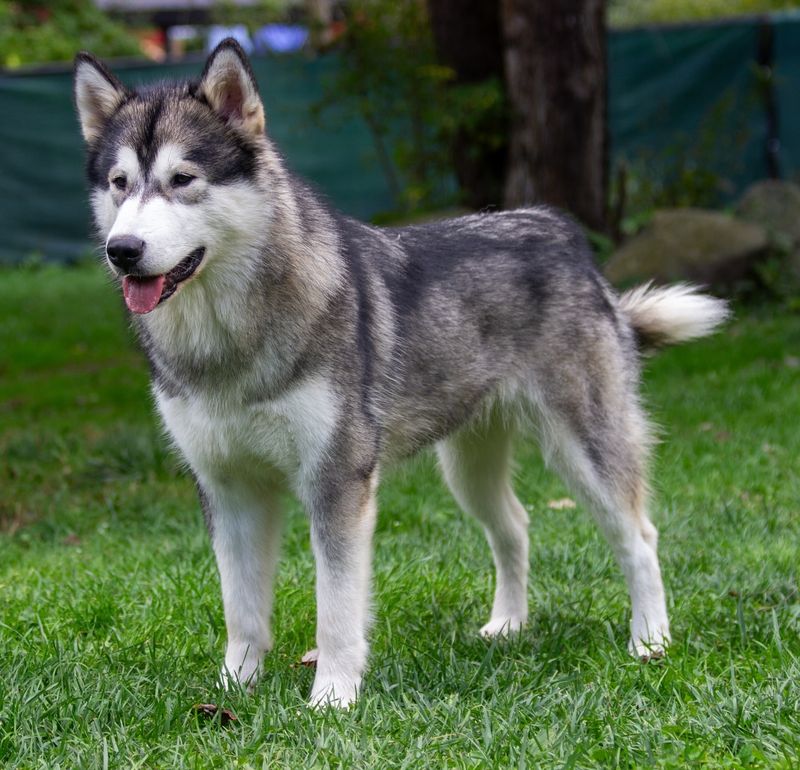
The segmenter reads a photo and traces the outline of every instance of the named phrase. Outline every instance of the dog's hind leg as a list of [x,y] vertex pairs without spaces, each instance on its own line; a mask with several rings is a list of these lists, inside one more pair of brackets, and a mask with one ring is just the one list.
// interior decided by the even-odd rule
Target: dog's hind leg
[[496,571],[496,587],[490,619],[481,629],[481,634],[488,637],[508,634],[520,630],[527,620],[528,520],[527,513],[514,494],[511,485],[511,470],[513,429],[503,422],[502,415],[494,414],[485,422],[479,422],[462,430],[437,444],[437,449],[443,474],[454,496],[461,507],[481,521],[492,550]]
[[649,430],[634,390],[634,377],[620,369],[597,366],[593,374],[574,368],[551,380],[539,407],[545,454],[573,490],[589,507],[611,546],[625,576],[632,604],[630,651],[637,657],[661,657],[670,638],[664,591],[656,549],[658,533],[646,514],[648,493],[645,472],[649,443]]
[[247,485],[228,480],[223,484],[201,484],[201,496],[219,571],[227,632],[227,647],[221,678],[225,686],[236,682],[252,688],[259,673],[263,656],[272,646],[270,620],[273,597],[273,580],[279,553],[282,519],[281,504],[277,494],[254,489]]

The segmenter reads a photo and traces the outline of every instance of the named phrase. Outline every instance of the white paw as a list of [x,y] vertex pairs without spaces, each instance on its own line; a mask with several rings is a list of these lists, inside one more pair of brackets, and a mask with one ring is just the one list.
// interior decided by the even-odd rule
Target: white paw
[[220,674],[220,681],[223,687],[227,690],[242,686],[249,691],[252,691],[261,672],[261,661],[263,653],[252,651],[248,645],[229,645],[226,655],[225,661]]
[[660,631],[654,634],[648,639],[638,639],[630,638],[628,645],[629,653],[634,657],[639,659],[643,662],[660,659],[666,655],[670,640],[668,632]]
[[226,664],[222,666],[219,679],[221,686],[226,690],[233,690],[239,688],[244,688],[248,692],[253,692],[260,673],[260,667],[257,667],[254,671],[246,672],[242,670],[237,670],[231,671]]
[[319,653],[317,648],[313,648],[305,653],[301,658],[301,664],[307,666],[311,667],[315,667],[318,659]]
[[355,702],[358,695],[359,685],[358,680],[352,680],[341,678],[321,677],[317,674],[313,685],[309,703],[310,707],[316,709],[331,707],[346,709]]
[[492,619],[480,629],[480,636],[487,639],[498,638],[506,638],[513,634],[521,632],[527,619],[521,617],[511,616],[509,617],[500,617]]

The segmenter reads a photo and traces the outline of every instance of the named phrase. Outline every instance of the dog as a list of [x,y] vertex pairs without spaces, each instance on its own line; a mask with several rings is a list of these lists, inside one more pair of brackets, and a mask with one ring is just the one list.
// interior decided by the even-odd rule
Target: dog
[[303,660],[317,665],[309,704],[346,706],[356,700],[367,661],[371,553],[380,467],[433,444],[445,479],[461,507],[481,521],[496,565],[496,587],[490,618],[480,631],[487,638],[517,633],[527,621],[528,517],[510,485],[513,438],[522,431],[537,435],[547,461],[590,508],[622,567],[632,602],[630,651],[641,659],[662,655],[671,638],[653,527],[647,514],[647,457],[652,435],[638,397],[642,351],[710,334],[729,314],[725,303],[688,286],[642,287],[617,296],[598,271],[583,232],[568,216],[546,207],[465,216],[439,222],[384,230],[341,216],[289,171],[265,131],[265,112],[248,59],[235,40],[226,39],[211,53],[199,80],[129,90],[93,55],[81,52],[75,59],[74,96],[87,152],[87,173],[95,224],[150,365],[154,398],[167,431],[193,473],[218,564],[227,631],[222,679],[226,685],[253,685],[271,642],[272,583],[279,551],[282,495],[288,488],[307,508],[316,567],[317,645]]

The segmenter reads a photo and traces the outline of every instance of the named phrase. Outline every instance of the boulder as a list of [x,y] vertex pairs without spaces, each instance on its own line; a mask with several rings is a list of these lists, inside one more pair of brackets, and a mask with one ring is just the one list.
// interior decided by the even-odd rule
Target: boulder
[[755,223],[765,228],[770,236],[787,239],[793,244],[800,244],[800,185],[779,180],[765,180],[753,184],[747,189],[735,207],[736,216],[743,220]]
[[624,243],[611,257],[605,267],[606,275],[612,283],[623,286],[651,279],[663,283],[685,280],[720,287],[730,287],[750,274],[755,263],[768,254],[770,245],[766,230],[758,224],[737,220],[717,212],[688,208],[656,211],[650,223],[641,232]]
[[780,180],[765,180],[753,184],[745,192],[737,204],[735,210],[737,216],[744,220],[758,223],[766,229],[775,247],[775,255],[782,259],[782,268],[778,274],[779,290],[784,294],[800,294],[800,185]]

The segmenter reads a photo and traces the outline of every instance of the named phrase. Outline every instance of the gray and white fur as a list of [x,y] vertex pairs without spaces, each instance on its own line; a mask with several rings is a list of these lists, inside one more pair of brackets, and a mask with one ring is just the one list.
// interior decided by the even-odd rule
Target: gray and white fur
[[594,514],[625,574],[632,603],[630,651],[641,658],[662,654],[670,638],[654,528],[648,517],[646,467],[651,434],[638,397],[641,349],[706,335],[727,317],[726,305],[687,286],[637,289],[618,297],[599,273],[581,230],[567,216],[546,207],[470,216],[411,227],[381,229],[341,216],[289,172],[265,132],[264,111],[248,61],[237,44],[227,39],[211,54],[200,81],[129,90],[89,53],[76,57],[75,98],[88,153],[88,177],[95,220],[111,272],[120,279],[136,330],[152,367],[153,391],[164,424],[197,480],[220,574],[228,638],[222,678],[252,685],[272,641],[270,622],[273,579],[278,558],[284,489],[294,491],[308,511],[317,570],[317,648],[305,656],[317,663],[310,703],[348,705],[357,697],[366,664],[372,541],[380,467],[434,444],[447,483],[461,507],[479,519],[491,544],[497,575],[493,606],[483,636],[515,633],[527,622],[528,516],[510,486],[514,434],[534,431],[547,459]]

